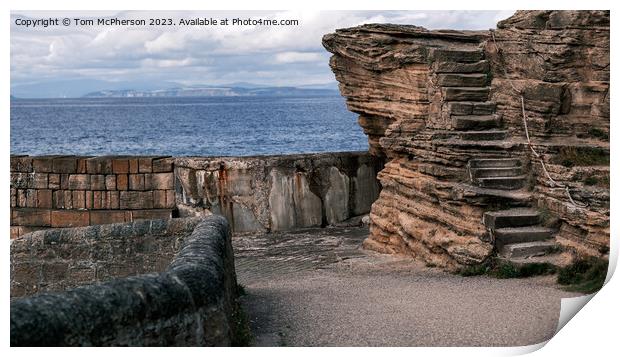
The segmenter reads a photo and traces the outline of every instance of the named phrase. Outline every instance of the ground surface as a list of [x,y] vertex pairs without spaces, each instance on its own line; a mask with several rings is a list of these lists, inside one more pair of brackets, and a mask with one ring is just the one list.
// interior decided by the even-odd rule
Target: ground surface
[[365,228],[334,228],[296,232],[233,237],[238,280],[248,292],[242,301],[250,318],[256,346],[510,346],[536,344],[550,338],[556,329],[560,310],[560,298],[578,295],[557,289],[553,277],[501,280],[483,276],[466,278],[446,273],[434,268],[429,268],[408,258],[377,254],[359,249],[368,232]]

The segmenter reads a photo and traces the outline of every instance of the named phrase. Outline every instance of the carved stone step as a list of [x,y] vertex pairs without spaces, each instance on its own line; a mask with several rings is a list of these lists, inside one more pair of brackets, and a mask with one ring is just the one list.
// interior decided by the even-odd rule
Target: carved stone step
[[478,178],[475,180],[479,185],[480,187],[500,189],[505,189],[510,190],[519,189],[523,187],[525,183],[525,176],[516,176],[514,177],[494,177]]
[[520,159],[512,158],[493,158],[489,159],[473,159],[469,162],[471,168],[487,168],[512,167],[521,166],[521,162]]
[[507,131],[503,130],[486,130],[484,131],[468,131],[460,132],[459,135],[460,139],[464,140],[475,141],[485,141],[500,140],[504,140],[507,135]]
[[484,60],[479,61],[471,63],[463,63],[448,61],[450,62],[434,62],[434,68],[436,73],[488,73],[490,69],[488,61]]
[[533,198],[532,192],[524,189],[518,190],[508,190],[484,188],[465,183],[454,186],[457,192],[470,202],[474,202],[479,205],[487,205],[501,202],[507,206],[522,207],[531,205]]
[[509,244],[504,245],[500,250],[501,255],[506,258],[527,258],[536,256],[540,256],[544,255],[553,249],[556,243],[552,240],[542,241],[528,242]]
[[438,74],[438,85],[445,87],[485,87],[488,83],[488,78],[487,74],[481,73],[474,73],[470,74]]
[[476,49],[472,50],[448,49],[434,49],[431,53],[431,59],[435,61],[442,62],[463,62],[468,63],[481,61],[484,55],[482,51]]
[[496,242],[500,248],[508,244],[528,242],[541,241],[551,239],[554,233],[554,230],[550,228],[539,226],[526,226],[524,227],[518,227],[500,228],[495,230],[494,234]]
[[473,178],[478,178],[501,177],[513,177],[522,175],[523,171],[521,167],[517,166],[518,167],[507,167],[485,168],[480,168],[470,169]]
[[538,210],[530,208],[513,208],[513,209],[485,212],[483,218],[483,222],[486,227],[495,230],[499,228],[515,227],[519,227],[537,225],[540,219]]
[[490,89],[489,87],[446,87],[442,89],[442,94],[445,101],[466,101],[487,102]]
[[484,129],[497,127],[499,123],[499,116],[495,115],[455,115],[451,116],[453,128],[459,130]]
[[454,115],[489,115],[494,113],[496,106],[495,102],[448,102],[448,110],[449,114]]

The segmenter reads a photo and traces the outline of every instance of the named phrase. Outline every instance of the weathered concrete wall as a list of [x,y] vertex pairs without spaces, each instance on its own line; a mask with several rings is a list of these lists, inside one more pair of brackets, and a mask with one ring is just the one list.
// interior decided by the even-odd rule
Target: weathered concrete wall
[[[191,233],[185,237],[168,268],[163,272],[116,279],[105,283],[78,287],[64,292],[40,294],[11,302],[11,346],[225,346],[233,344],[236,337],[237,289],[229,227],[227,221],[219,216],[210,216],[201,220],[188,223],[182,230],[195,226]],[[100,226],[99,239],[124,241],[129,239],[136,248],[144,243],[139,240],[131,241],[131,230],[148,231],[145,223],[120,225]],[[165,225],[173,232],[179,232],[172,222],[153,221],[153,225],[163,225],[153,230],[158,234],[166,230]],[[60,236],[76,237],[87,233],[88,229],[74,230],[60,230]],[[27,241],[33,248],[42,243],[50,245],[53,240],[47,242],[31,237]],[[82,259],[76,254],[76,261]]]
[[[330,64],[349,109],[360,115],[359,122],[369,137],[370,152],[386,158],[385,168],[378,175],[382,190],[370,213],[370,236],[364,246],[383,252],[408,254],[430,263],[450,269],[481,262],[494,253],[493,240],[481,219],[485,212],[513,207],[531,207],[558,218],[561,226],[557,241],[564,247],[587,255],[606,255],[609,244],[609,11],[525,11],[501,22],[494,33],[502,54],[497,53],[490,31],[430,31],[417,26],[371,24],[340,30],[323,37],[323,46],[333,54]],[[477,159],[513,159],[520,163],[521,186],[503,190],[476,186],[468,164]],[[523,93],[533,146],[541,153],[554,180],[570,187],[574,198],[589,205],[581,208],[571,204],[563,189],[553,188],[542,171],[540,163],[530,151],[524,132],[519,93]],[[518,93],[510,86],[508,79],[517,87]]]
[[381,168],[381,160],[362,152],[249,157],[205,157],[197,158],[143,157],[11,156],[11,238],[37,230],[61,227],[72,227],[160,218],[165,219],[177,216],[203,214],[205,210],[224,215],[230,220],[234,231],[254,231],[283,230],[332,224],[344,221],[354,216],[368,213],[379,192],[376,174]]
[[122,223],[74,228],[61,228],[37,231],[25,235],[11,241],[11,297],[21,297],[41,292],[60,291],[79,286],[121,277],[164,271],[174,257],[186,236],[190,235],[202,218],[188,218],[165,220],[144,220],[131,223]]
[[331,225],[368,212],[380,191],[376,175],[382,167],[381,160],[364,153],[330,153],[280,156],[225,158],[176,158],[175,163],[175,175],[177,179],[178,205],[181,215],[201,214],[205,210],[228,217],[235,232],[252,231],[277,231]]

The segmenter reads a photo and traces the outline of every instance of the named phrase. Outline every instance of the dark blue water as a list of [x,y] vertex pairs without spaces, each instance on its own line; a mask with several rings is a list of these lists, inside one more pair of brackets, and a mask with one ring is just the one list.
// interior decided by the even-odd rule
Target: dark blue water
[[149,98],[11,99],[11,153],[35,155],[52,154],[104,155],[111,154],[195,156],[224,155],[250,155],[368,150],[367,139],[356,121],[356,115],[347,110],[343,98],[339,96],[327,97],[255,97]]

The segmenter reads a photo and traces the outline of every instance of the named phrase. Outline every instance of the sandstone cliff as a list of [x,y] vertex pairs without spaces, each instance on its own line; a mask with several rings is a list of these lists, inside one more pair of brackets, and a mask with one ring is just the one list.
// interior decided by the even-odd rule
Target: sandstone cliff
[[[415,26],[371,24],[337,31],[323,37],[324,48],[333,53],[330,63],[350,110],[359,114],[359,122],[368,136],[371,153],[386,158],[386,165],[378,176],[383,188],[371,211],[371,233],[364,246],[381,252],[410,254],[432,264],[450,269],[483,261],[497,250],[502,254],[527,257],[544,253],[557,244],[579,254],[602,255],[607,254],[609,242],[609,11],[520,11],[491,31],[431,31]],[[523,111],[526,116],[533,149],[541,155],[555,184],[542,172],[542,166],[528,145],[523,124]],[[562,185],[568,185],[575,204],[570,202]]]

